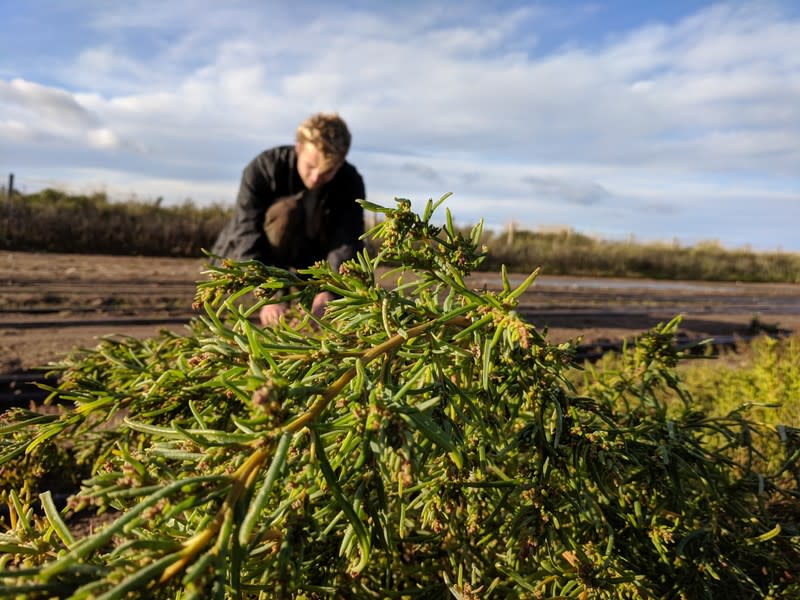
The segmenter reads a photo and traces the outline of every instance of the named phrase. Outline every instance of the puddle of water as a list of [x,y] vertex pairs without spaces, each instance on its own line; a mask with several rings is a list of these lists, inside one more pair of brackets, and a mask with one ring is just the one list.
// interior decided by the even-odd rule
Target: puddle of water
[[[724,283],[702,282],[636,279],[615,279],[572,277],[567,276],[557,277],[539,276],[532,286],[545,287],[564,287],[578,289],[582,288],[595,289],[622,290],[635,289],[675,291],[711,292],[723,292],[737,289],[737,283]],[[486,274],[479,277],[480,282],[491,287],[499,287],[503,284],[500,275]],[[509,275],[508,278],[512,288],[518,286],[526,277],[522,275]]]

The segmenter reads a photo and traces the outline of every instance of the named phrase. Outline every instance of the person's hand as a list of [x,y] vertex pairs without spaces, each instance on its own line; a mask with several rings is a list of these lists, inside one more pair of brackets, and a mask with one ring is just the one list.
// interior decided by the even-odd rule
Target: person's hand
[[277,324],[281,318],[288,310],[288,305],[284,303],[279,303],[275,304],[269,304],[262,307],[259,313],[259,318],[262,326],[271,326]]
[[330,292],[324,291],[315,295],[312,303],[311,312],[317,319],[321,318],[329,302],[334,299],[334,295]]

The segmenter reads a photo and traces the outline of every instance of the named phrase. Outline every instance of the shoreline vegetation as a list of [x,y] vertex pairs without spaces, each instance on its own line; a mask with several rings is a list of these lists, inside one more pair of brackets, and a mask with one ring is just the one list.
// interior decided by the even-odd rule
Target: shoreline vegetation
[[[182,257],[200,257],[203,250],[211,247],[218,233],[230,217],[232,208],[218,205],[198,206],[188,199],[180,205],[162,206],[161,199],[149,201],[134,198],[124,202],[112,202],[104,192],[78,196],[51,188],[30,194],[15,192],[10,199],[4,194],[0,200],[0,250]],[[692,246],[682,246],[675,243],[602,240],[570,230],[547,232],[520,230],[512,234],[485,232],[481,242],[490,248],[481,268],[498,271],[503,264],[509,272],[529,272],[539,267],[551,275],[726,281],[800,283],[800,253],[782,252],[758,252],[747,248],[729,249],[712,240]],[[379,241],[367,240],[377,249]]]

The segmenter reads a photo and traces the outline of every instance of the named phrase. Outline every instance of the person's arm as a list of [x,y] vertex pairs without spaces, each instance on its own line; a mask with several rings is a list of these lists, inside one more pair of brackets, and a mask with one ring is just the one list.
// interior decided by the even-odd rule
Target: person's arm
[[354,175],[346,191],[340,198],[332,214],[334,218],[334,225],[332,229],[328,252],[326,259],[333,269],[337,270],[342,263],[355,257],[358,251],[363,248],[363,241],[359,238],[364,232],[364,222],[363,207],[355,201],[366,198],[364,183],[357,171],[353,170]]
[[[363,242],[360,238],[364,231],[363,207],[355,201],[359,199],[365,199],[365,190],[363,180],[354,168],[351,175],[348,179],[347,184],[337,195],[334,209],[330,215],[332,222],[329,228],[329,236],[326,260],[334,270],[338,270],[342,263],[355,257],[357,252],[363,248]],[[329,291],[322,291],[315,295],[311,308],[311,313],[317,318],[322,318],[328,303],[336,297]]]
[[[236,259],[241,260],[255,259],[267,264],[270,258],[270,248],[264,228],[264,221],[266,213],[273,200],[268,178],[270,173],[257,157],[244,170],[237,199],[233,227],[231,234],[233,238],[233,254]],[[285,303],[267,304],[259,312],[260,323],[264,326],[276,325],[289,308]]]
[[244,170],[242,176],[234,213],[232,228],[229,234],[232,238],[232,248],[229,257],[238,260],[246,260],[255,259],[266,263],[268,259],[269,248],[263,226],[266,211],[271,201],[271,192],[264,173],[256,158]]

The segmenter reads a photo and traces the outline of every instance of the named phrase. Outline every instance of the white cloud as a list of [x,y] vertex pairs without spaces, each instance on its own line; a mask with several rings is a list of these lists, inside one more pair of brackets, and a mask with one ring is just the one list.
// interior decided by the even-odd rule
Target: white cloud
[[522,178],[523,182],[531,185],[531,193],[534,198],[540,197],[552,202],[561,202],[581,206],[591,206],[608,200],[613,196],[606,188],[595,182],[578,179],[567,179],[551,176],[538,176],[530,175]]
[[100,128],[96,129],[88,130],[87,137],[89,144],[93,147],[101,149],[114,149],[120,147],[121,143],[118,137],[112,131],[107,128]]
[[52,124],[63,128],[87,126],[95,123],[93,117],[76,101],[72,95],[62,90],[49,87],[17,78],[8,82],[0,81],[0,101],[8,112],[26,115],[28,121],[35,120]]
[[101,77],[108,77],[113,74],[120,79],[132,79],[137,82],[141,80],[144,74],[144,70],[136,61],[121,55],[110,46],[105,46],[90,48],[80,53],[76,60],[76,75],[74,80],[80,82],[82,74],[89,81]]
[[39,136],[28,124],[15,120],[4,120],[0,122],[0,138],[10,143],[19,142],[28,142],[35,141]]
[[106,150],[121,147],[123,143],[117,134],[110,128],[102,126],[102,121],[96,114],[81,103],[78,96],[66,92],[21,79],[15,79],[9,82],[0,81],[0,106],[15,118],[0,122],[0,137],[20,144],[40,144],[79,147],[84,146]]
[[[726,211],[733,193],[744,188],[749,202],[764,198],[774,210],[800,200],[800,54],[794,51],[800,35],[800,21],[773,4],[721,4],[702,9],[677,22],[648,24],[589,43],[573,37],[561,45],[542,46],[553,18],[565,16],[542,8],[492,12],[472,4],[448,11],[419,2],[412,7],[319,12],[308,6],[196,3],[178,1],[155,11],[152,3],[141,1],[95,5],[87,18],[97,35],[62,61],[55,78],[62,86],[17,78],[0,82],[0,139],[14,142],[24,157],[44,142],[81,145],[87,152],[73,158],[65,151],[61,166],[106,168],[109,179],[127,171],[174,190],[180,180],[195,199],[234,197],[242,166],[263,147],[292,141],[295,123],[315,110],[338,110],[350,123],[354,136],[353,159],[366,178],[368,193],[425,198],[454,190],[453,209],[471,219],[488,211],[494,220],[570,223],[633,231],[659,227],[646,221],[652,213],[675,215],[660,226],[678,232],[700,204]],[[779,202],[772,193],[777,185],[784,191]],[[11,69],[0,60],[0,74]],[[736,183],[716,184],[727,177]]]

